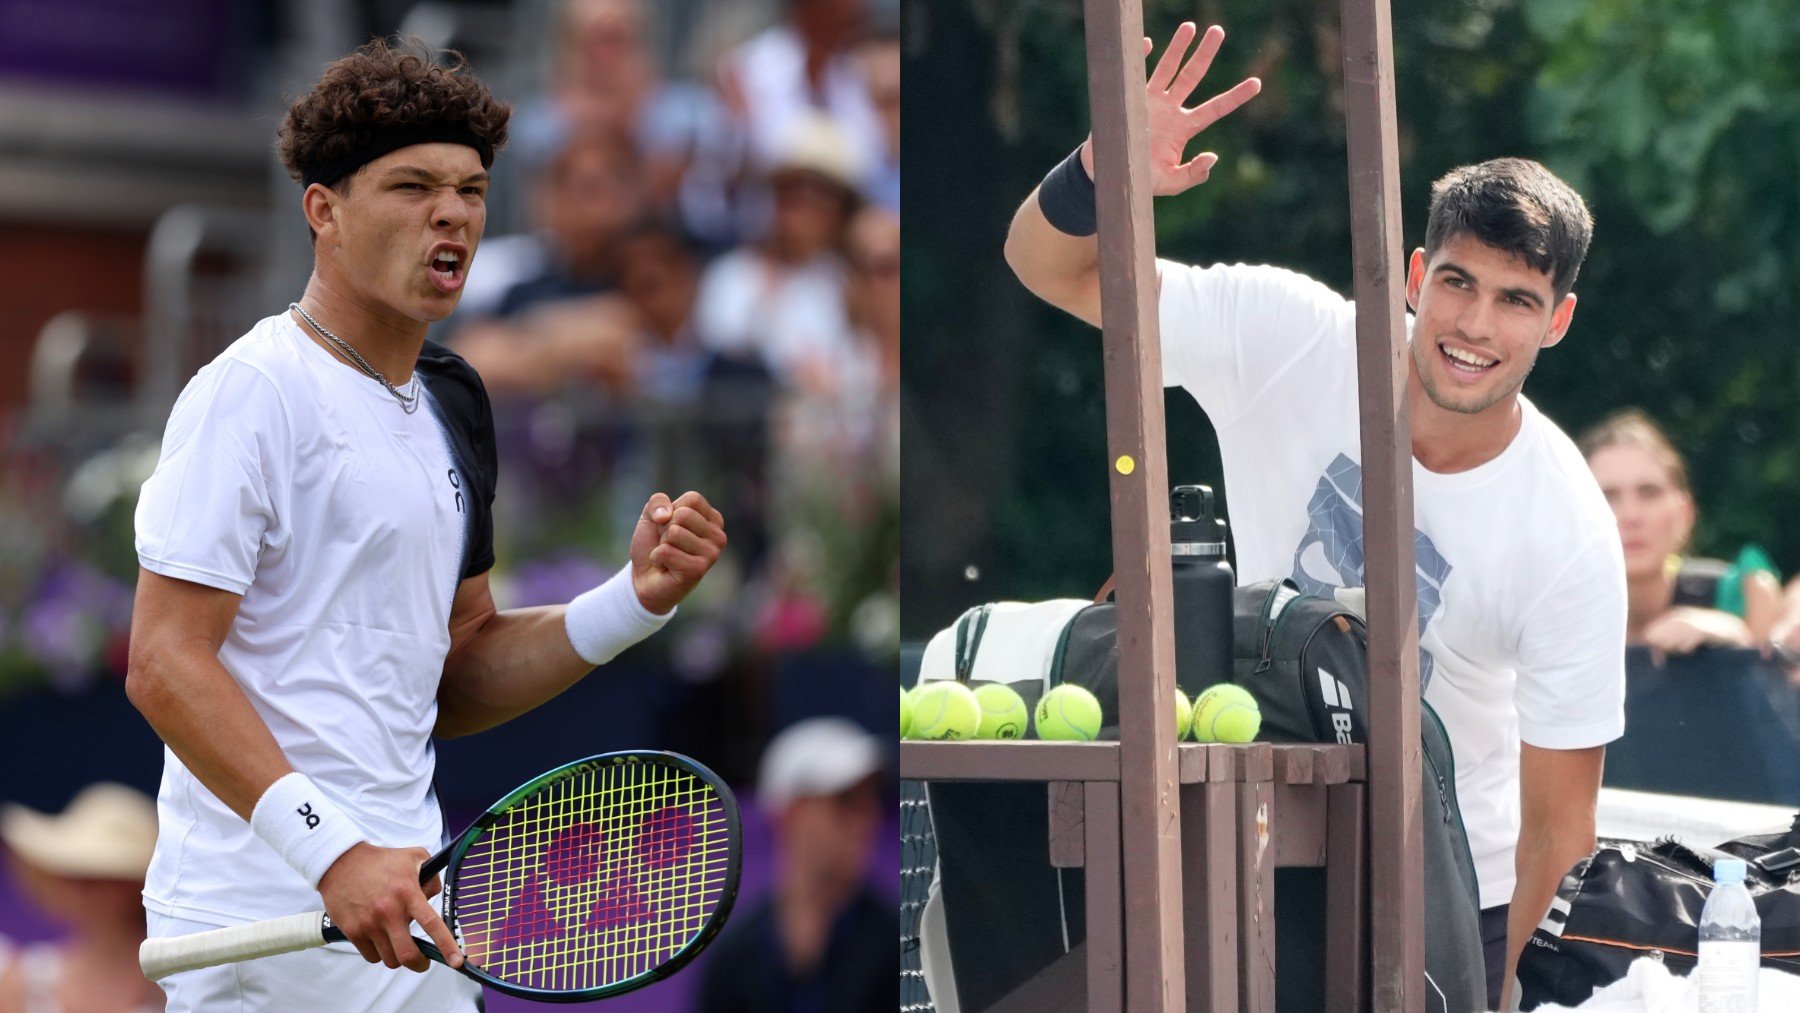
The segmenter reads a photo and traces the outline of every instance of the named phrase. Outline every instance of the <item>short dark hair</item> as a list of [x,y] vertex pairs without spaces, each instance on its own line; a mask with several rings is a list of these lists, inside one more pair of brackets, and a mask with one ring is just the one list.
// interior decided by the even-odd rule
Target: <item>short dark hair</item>
[[495,99],[457,51],[445,51],[446,63],[435,63],[435,53],[415,36],[394,46],[379,38],[327,66],[312,90],[291,105],[279,130],[279,153],[285,167],[297,181],[304,181],[312,168],[347,157],[387,129],[441,127],[465,128],[495,153],[506,143],[510,106]]
[[1452,238],[1465,235],[1510,254],[1550,276],[1558,300],[1571,292],[1592,238],[1592,218],[1581,196],[1537,161],[1519,158],[1501,158],[1453,169],[1433,185],[1424,247],[1427,259]]

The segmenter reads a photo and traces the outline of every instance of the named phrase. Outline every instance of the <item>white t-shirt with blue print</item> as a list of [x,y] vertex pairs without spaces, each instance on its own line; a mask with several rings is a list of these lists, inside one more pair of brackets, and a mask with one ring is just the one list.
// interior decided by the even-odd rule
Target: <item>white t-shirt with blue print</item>
[[[1457,792],[1486,908],[1509,903],[1515,882],[1513,857],[1519,828],[1519,742],[1550,749],[1577,749],[1606,744],[1623,734],[1625,587],[1622,553],[1613,515],[1579,451],[1564,433],[1521,396],[1522,425],[1499,456],[1469,471],[1443,475],[1413,464],[1423,696],[1443,719],[1455,751]],[[1241,583],[1289,577],[1311,594],[1362,585],[1361,475],[1353,303],[1310,278],[1275,267],[1235,265],[1200,268],[1161,260],[1160,322],[1165,386],[1182,387],[1197,399],[1217,431],[1224,468],[1224,492]]]

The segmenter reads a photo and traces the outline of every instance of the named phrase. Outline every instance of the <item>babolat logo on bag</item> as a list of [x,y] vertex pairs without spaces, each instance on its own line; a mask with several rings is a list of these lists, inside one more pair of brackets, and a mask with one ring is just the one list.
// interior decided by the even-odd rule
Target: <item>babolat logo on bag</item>
[[1318,674],[1321,696],[1329,715],[1331,727],[1336,741],[1343,744],[1349,744],[1355,741],[1352,730],[1354,707],[1348,686],[1324,668],[1319,668]]

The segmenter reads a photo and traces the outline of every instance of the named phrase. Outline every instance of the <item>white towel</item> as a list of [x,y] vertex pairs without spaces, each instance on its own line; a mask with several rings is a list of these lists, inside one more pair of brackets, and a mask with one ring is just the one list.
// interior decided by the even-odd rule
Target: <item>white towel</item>
[[[1543,1005],[1536,1007],[1536,1013],[1698,1013],[1697,982],[1674,975],[1659,960],[1644,956],[1631,964],[1625,977],[1596,992],[1579,1006]],[[1758,982],[1758,1013],[1790,1013],[1800,1009],[1800,976],[1764,967]]]

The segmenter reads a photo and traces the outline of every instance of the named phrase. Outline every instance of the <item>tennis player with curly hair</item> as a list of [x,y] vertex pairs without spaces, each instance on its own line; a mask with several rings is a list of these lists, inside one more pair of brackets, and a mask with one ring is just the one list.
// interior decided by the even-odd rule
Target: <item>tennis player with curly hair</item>
[[709,570],[726,544],[723,519],[699,493],[650,496],[631,540],[629,565],[567,606],[498,611],[489,592],[496,458],[491,412],[479,376],[457,355],[425,340],[427,326],[455,309],[483,233],[490,165],[506,140],[509,110],[455,57],[443,64],[415,41],[396,47],[377,41],[330,65],[312,90],[294,103],[280,129],[280,155],[300,186],[316,264],[300,301],[257,324],[191,380],[171,412],[157,469],[144,487],[136,518],[139,571],[127,692],[166,743],[158,844],[144,890],[151,936],[173,936],[314,909],[320,901],[351,943],[165,978],[170,1009],[476,1009],[480,990],[464,977],[425,959],[411,939],[411,921],[457,964],[460,952],[418,881],[418,869],[445,833],[433,789],[433,735],[468,735],[536,708],[659,627]]

